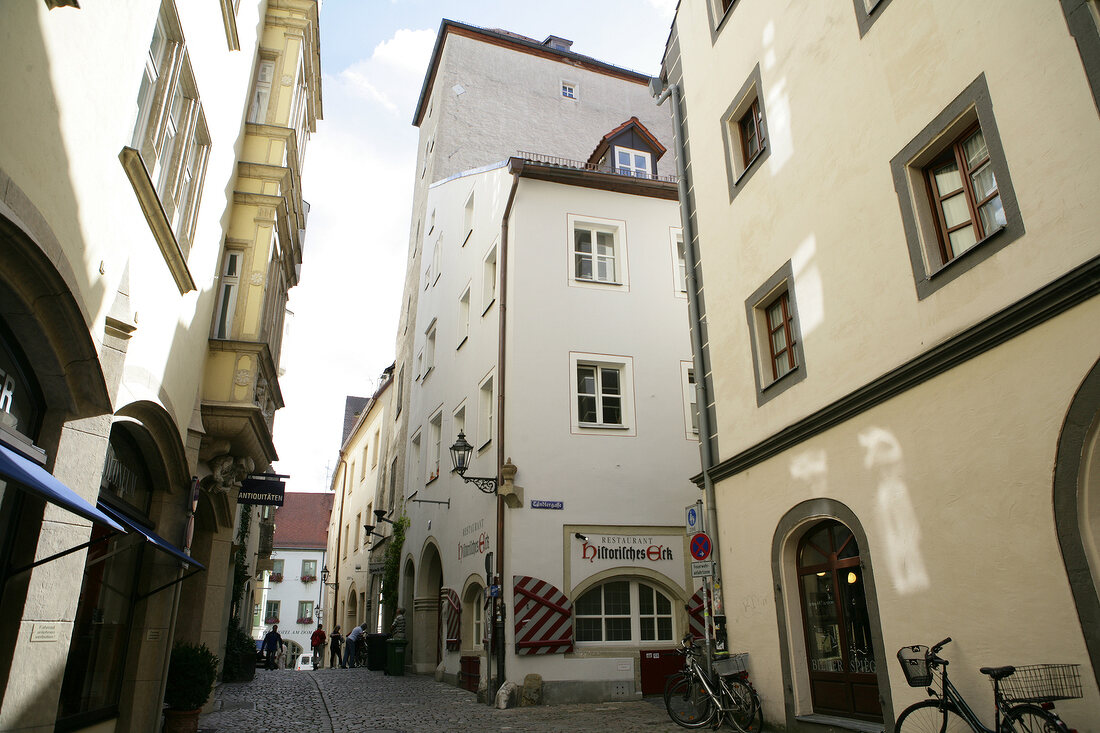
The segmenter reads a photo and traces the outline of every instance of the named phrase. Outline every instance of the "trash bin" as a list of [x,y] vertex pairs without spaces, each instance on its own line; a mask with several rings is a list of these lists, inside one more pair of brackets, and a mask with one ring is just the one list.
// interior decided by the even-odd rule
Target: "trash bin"
[[386,642],[389,635],[381,633],[372,633],[366,635],[367,665],[367,670],[378,671],[382,671],[386,669],[387,659],[387,649]]
[[386,640],[387,656],[387,660],[385,673],[389,675],[400,676],[404,676],[406,648],[408,641],[405,639],[391,639]]

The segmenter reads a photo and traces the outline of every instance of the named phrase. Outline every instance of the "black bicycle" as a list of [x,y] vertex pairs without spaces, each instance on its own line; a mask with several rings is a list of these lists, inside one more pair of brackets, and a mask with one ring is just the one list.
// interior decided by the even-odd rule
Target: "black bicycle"
[[702,654],[701,648],[693,642],[692,634],[688,634],[682,640],[677,652],[685,656],[685,668],[681,671],[670,675],[666,683],[664,697],[667,712],[674,722],[685,728],[700,728],[709,725],[716,730],[726,721],[743,733],[760,733],[763,727],[762,707],[757,693],[749,681],[746,666],[747,654],[734,654],[724,658],[712,659],[710,675],[699,661]]
[[[939,656],[940,649],[951,641],[949,637],[929,648],[921,645],[905,646],[897,654],[909,687],[926,687],[930,698],[907,707],[897,718],[894,729],[896,733],[961,733],[969,730],[975,733],[1070,733],[1053,709],[1054,700],[1078,698],[1082,696],[1078,664],[1052,664],[1021,666],[983,667],[979,671],[990,678],[993,688],[995,708],[993,729],[986,728],[948,677],[947,660]],[[938,669],[941,680],[941,693],[932,688],[934,674]]]

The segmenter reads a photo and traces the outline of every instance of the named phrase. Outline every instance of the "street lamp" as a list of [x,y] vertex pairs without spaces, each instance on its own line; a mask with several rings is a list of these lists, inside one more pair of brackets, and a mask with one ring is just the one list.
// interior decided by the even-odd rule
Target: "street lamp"
[[394,522],[386,517],[387,510],[383,509],[377,509],[372,513],[374,513],[378,522],[385,522],[390,524],[394,524]]
[[460,431],[456,441],[450,448],[451,457],[455,472],[467,483],[474,483],[479,490],[487,494],[498,494],[498,482],[496,477],[474,477],[465,475],[468,468],[473,447],[465,438],[464,432]]
[[321,573],[321,577],[322,583],[326,586],[331,587],[337,589],[339,585],[338,580],[331,583],[328,582],[328,578],[330,577],[330,572],[327,566],[323,566]]

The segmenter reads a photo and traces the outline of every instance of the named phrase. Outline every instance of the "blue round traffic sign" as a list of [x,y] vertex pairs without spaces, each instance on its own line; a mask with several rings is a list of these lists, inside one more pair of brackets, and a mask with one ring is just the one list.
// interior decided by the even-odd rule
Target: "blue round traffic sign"
[[692,536],[689,546],[691,556],[698,561],[704,561],[710,556],[712,548],[710,539],[708,535],[704,533],[698,533]]

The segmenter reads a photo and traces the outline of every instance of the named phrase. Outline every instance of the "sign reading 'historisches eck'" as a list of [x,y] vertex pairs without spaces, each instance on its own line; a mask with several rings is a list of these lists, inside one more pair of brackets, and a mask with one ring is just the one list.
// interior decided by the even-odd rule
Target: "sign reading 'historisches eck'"
[[645,568],[664,575],[676,582],[683,582],[686,574],[684,535],[639,533],[635,534],[619,534],[589,532],[571,542],[571,582],[575,584],[588,576],[607,570],[630,568]]

